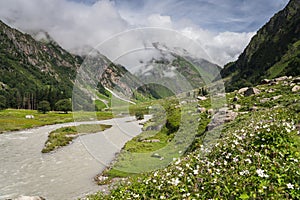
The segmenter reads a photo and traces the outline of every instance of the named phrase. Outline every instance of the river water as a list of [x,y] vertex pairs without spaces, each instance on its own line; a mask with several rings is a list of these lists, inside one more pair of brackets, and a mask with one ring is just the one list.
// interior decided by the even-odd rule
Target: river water
[[[38,195],[50,200],[63,200],[76,199],[90,193],[96,192],[99,188],[93,181],[93,177],[104,169],[113,159],[127,141],[141,132],[141,127],[138,122],[134,120],[134,116],[94,122],[86,122],[76,123],[76,125],[86,123],[92,123],[111,124],[111,128],[99,133],[80,136],[70,145],[62,148],[52,153],[42,154],[41,151],[49,133],[57,128],[74,125],[75,123],[69,123],[46,126],[23,131],[9,132],[0,135],[0,199],[14,198],[21,195],[34,196]],[[147,116],[146,120],[151,117]]]

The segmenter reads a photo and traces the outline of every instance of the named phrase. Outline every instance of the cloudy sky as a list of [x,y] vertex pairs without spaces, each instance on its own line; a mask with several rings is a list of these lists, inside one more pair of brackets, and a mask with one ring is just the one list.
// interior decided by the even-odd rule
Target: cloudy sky
[[[42,30],[46,31],[61,45],[66,49],[73,50],[83,46],[95,46],[102,43],[115,35],[131,29],[146,27],[158,27],[170,30],[174,30],[188,38],[199,43],[209,56],[212,61],[222,66],[228,62],[237,59],[238,55],[241,53],[257,30],[269,20],[275,13],[284,8],[289,0],[177,0],[103,0],[0,0],[0,19],[12,26],[27,32]],[[120,41],[125,49],[130,49],[132,43],[143,43],[144,37],[136,37],[133,33],[130,39],[127,34],[126,40]],[[172,37],[172,34],[167,34],[167,37]],[[114,49],[110,52],[116,52]],[[166,38],[165,34],[162,38]]]

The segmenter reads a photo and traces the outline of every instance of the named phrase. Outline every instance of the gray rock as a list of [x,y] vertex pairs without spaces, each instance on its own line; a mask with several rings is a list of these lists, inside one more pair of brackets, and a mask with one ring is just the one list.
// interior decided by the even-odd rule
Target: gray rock
[[268,84],[272,81],[268,79],[264,79],[260,82],[263,84]]
[[260,94],[260,90],[256,89],[258,88],[250,87],[252,88],[248,88],[244,93],[244,96],[247,97],[247,96],[256,95]]
[[275,78],[276,83],[277,82],[287,80],[290,78],[286,76],[282,76],[282,77]]
[[296,85],[292,88],[292,92],[296,92],[300,90],[300,86],[298,85]]
[[275,100],[276,100],[282,97],[282,95],[277,95],[279,96],[275,96],[270,99]]
[[237,102],[239,99],[236,95],[233,99],[233,102]]
[[155,153],[151,155],[151,157],[160,158],[162,157],[157,153]]
[[240,110],[242,106],[238,104],[234,104],[233,108],[234,108],[235,111],[239,111]]
[[296,78],[291,82],[298,84],[296,83],[300,83],[300,77],[296,77],[298,78]]
[[244,92],[248,90],[250,88],[247,87],[245,87],[240,89],[239,88],[238,93],[244,95]]
[[270,101],[270,98],[264,98],[260,100],[260,103],[265,103]]
[[207,97],[203,96],[198,96],[197,99],[201,101],[207,100]]

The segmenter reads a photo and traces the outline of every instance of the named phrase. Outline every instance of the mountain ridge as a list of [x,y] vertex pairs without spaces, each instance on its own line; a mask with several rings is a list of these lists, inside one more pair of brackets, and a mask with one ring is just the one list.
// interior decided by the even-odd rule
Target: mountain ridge
[[261,80],[267,78],[274,78],[278,76],[289,75],[299,75],[300,61],[300,1],[296,0],[291,0],[284,9],[275,14],[270,20],[270,21],[263,26],[252,39],[241,55],[239,57],[237,61],[226,64],[221,72],[222,77],[226,79],[226,89],[229,91],[242,87],[260,83]]

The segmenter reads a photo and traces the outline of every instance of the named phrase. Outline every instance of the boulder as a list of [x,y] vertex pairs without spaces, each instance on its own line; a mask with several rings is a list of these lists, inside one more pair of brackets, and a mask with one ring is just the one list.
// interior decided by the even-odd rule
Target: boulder
[[298,78],[295,78],[292,82],[297,84],[300,83],[300,77],[296,77]]
[[252,106],[254,107],[250,108],[250,111],[257,111],[258,109],[258,107],[256,106]]
[[206,108],[202,107],[198,108],[197,107],[197,111],[198,113],[202,113],[206,112]]
[[265,103],[270,101],[270,98],[264,98],[260,100],[260,103]]
[[233,107],[235,111],[236,111],[240,110],[242,106],[238,104],[234,104]]
[[268,84],[272,81],[268,79],[264,79],[260,82],[263,84]]
[[207,100],[207,97],[203,96],[198,96],[197,99],[201,101]]
[[260,92],[261,91],[254,87],[250,87],[252,88],[248,88],[244,93],[244,95],[245,97],[253,95],[258,95]]
[[248,90],[250,88],[247,87],[245,87],[240,89],[239,88],[238,93],[244,95],[244,92]]
[[239,99],[236,95],[233,99],[233,102],[237,102]]
[[157,153],[153,153],[151,156],[151,157],[160,158],[162,157]]
[[292,88],[292,92],[296,92],[300,90],[300,86],[298,85],[296,85]]
[[275,100],[276,100],[282,97],[282,95],[277,95],[279,96],[275,96],[270,99]]
[[276,83],[277,82],[287,80],[290,78],[286,76],[282,76],[282,77],[275,78]]

